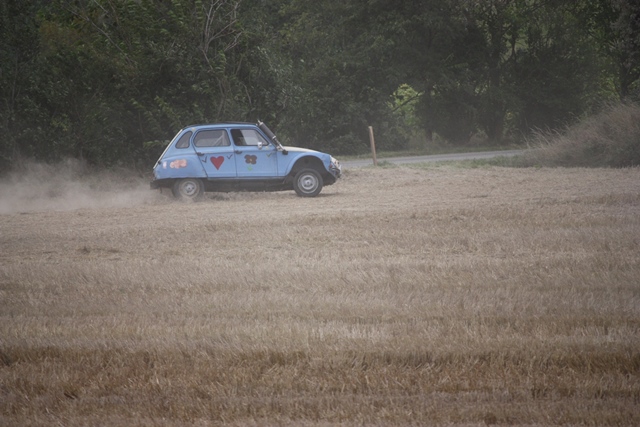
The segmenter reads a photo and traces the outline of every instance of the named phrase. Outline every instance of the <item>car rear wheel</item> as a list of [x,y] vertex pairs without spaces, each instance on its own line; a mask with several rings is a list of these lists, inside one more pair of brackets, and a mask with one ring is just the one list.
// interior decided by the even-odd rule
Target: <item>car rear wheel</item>
[[202,181],[200,179],[190,178],[186,178],[184,179],[180,179],[175,182],[172,191],[175,198],[186,201],[196,201],[202,198],[204,193],[204,189]]
[[313,169],[303,169],[296,173],[293,183],[294,189],[298,196],[305,197],[315,197],[321,192],[323,185],[323,180],[319,173]]

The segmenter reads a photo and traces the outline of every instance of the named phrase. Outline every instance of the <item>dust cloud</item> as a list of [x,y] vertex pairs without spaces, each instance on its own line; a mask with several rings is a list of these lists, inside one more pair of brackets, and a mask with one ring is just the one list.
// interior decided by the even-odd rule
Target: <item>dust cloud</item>
[[96,170],[80,160],[68,159],[55,164],[46,164],[33,161],[26,161],[0,179],[0,214],[7,214],[40,211],[66,211],[87,208],[91,209],[112,207],[121,208],[153,203],[159,200],[161,196],[149,188],[149,178],[145,178],[128,169]]

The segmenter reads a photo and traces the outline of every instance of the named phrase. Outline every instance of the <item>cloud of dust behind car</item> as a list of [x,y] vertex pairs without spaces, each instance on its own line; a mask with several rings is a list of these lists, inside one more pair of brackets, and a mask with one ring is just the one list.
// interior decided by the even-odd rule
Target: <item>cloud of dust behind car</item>
[[92,168],[81,161],[73,159],[67,159],[54,164],[48,164],[31,161],[24,162],[0,179],[0,214],[45,211],[66,211],[70,210],[136,206],[156,202],[160,196],[148,190],[148,179],[137,174],[133,171],[122,168],[109,170]]

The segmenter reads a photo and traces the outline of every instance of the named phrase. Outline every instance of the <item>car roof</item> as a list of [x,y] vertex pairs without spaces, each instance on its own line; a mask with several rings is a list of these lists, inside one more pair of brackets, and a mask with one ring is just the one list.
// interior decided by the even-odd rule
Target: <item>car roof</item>
[[222,127],[242,125],[256,126],[256,124],[255,123],[247,122],[218,122],[220,123],[200,124],[193,124],[185,126],[183,129],[195,128],[212,127]]

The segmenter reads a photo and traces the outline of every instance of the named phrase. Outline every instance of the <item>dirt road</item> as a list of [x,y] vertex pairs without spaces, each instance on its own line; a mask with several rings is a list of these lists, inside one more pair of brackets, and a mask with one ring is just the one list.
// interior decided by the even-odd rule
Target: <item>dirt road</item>
[[[503,151],[491,151],[485,152],[463,153],[441,154],[435,155],[413,156],[404,156],[378,159],[378,161],[383,161],[398,164],[405,164],[431,162],[468,160],[475,159],[485,159],[503,156],[508,157],[514,156],[522,154],[525,150],[507,150]],[[357,160],[342,161],[341,164],[346,168],[357,168],[372,165],[372,159],[359,159]]]

